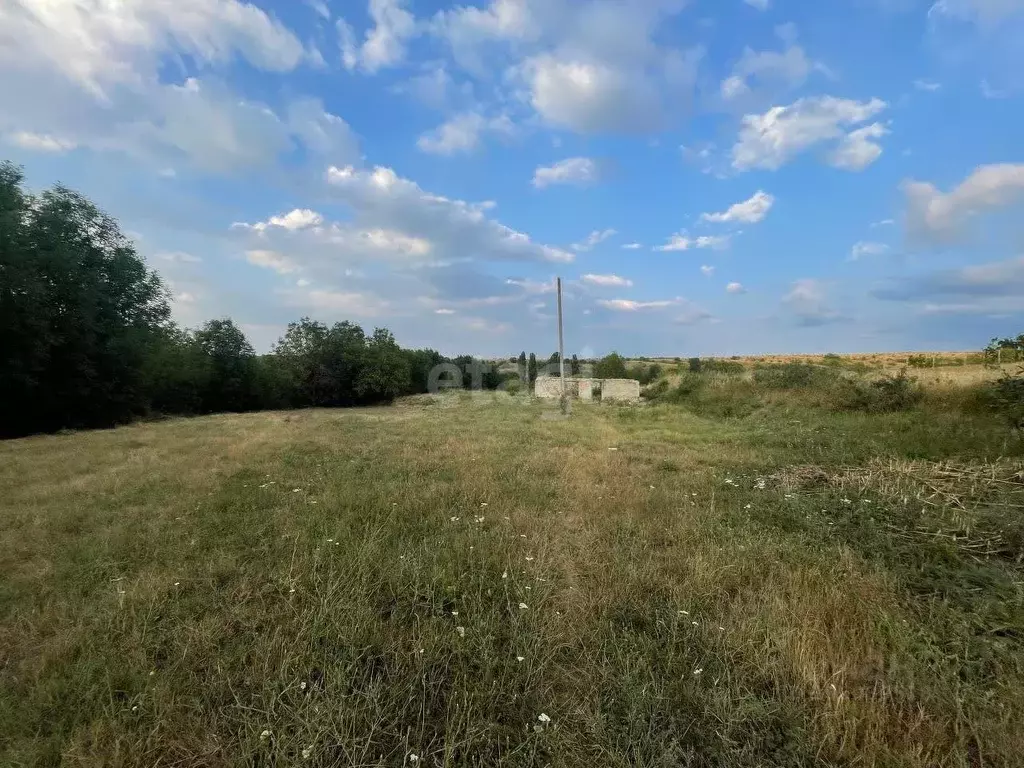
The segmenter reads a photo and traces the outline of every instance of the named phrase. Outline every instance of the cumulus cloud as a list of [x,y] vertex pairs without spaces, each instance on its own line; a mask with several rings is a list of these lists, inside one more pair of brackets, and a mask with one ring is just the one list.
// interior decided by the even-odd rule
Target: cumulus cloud
[[73,141],[64,139],[48,134],[34,133],[26,131],[18,131],[8,135],[7,140],[12,144],[26,150],[50,153],[64,153],[76,148],[77,144]]
[[784,25],[776,30],[786,43],[786,47],[780,51],[756,51],[747,47],[734,66],[730,75],[723,80],[719,89],[719,96],[725,105],[749,108],[756,105],[764,106],[766,101],[802,85],[815,67],[801,46],[794,42],[796,28],[791,25]]
[[625,312],[635,312],[650,309],[659,309],[669,307],[679,302],[675,300],[639,301],[623,299],[614,299],[610,300],[599,300],[597,303],[601,306],[612,311]]
[[515,134],[516,129],[510,118],[505,115],[488,118],[475,111],[469,111],[455,116],[434,130],[419,137],[417,147],[422,151],[433,154],[447,155],[472,152],[479,147],[483,134],[488,133],[507,138]]
[[783,299],[783,304],[792,314],[800,326],[812,327],[837,322],[843,319],[842,315],[829,305],[826,285],[820,281],[815,279],[802,279],[794,282],[790,290]]
[[966,235],[967,225],[972,217],[1011,206],[1024,198],[1024,164],[991,164],[977,167],[965,180],[948,193],[943,193],[930,183],[912,180],[907,181],[902,185],[907,201],[907,227],[911,236],[924,241],[939,244],[954,242]]
[[611,3],[600,0],[493,0],[483,7],[461,7],[438,13],[429,28],[450,45],[456,63],[482,79],[496,69],[506,69],[506,80],[515,87],[515,95],[531,106],[544,123],[582,133],[637,133],[655,130],[686,109],[694,80],[697,54],[662,46],[655,42],[655,33],[665,18],[682,10],[681,0],[647,0],[635,3]]
[[727,248],[731,241],[731,235],[713,236],[700,236],[692,239],[685,231],[671,236],[668,242],[663,245],[655,247],[654,250],[664,252],[686,251],[694,248],[703,249],[714,249],[719,250]]
[[882,153],[882,147],[875,141],[890,133],[881,123],[874,123],[851,132],[842,139],[839,145],[829,156],[829,163],[835,167],[852,171],[858,171],[862,170],[879,158]]
[[574,157],[562,160],[549,167],[542,166],[535,169],[532,184],[539,189],[552,185],[563,184],[586,186],[599,182],[601,175],[598,163],[591,158],[581,157]]
[[775,197],[760,190],[747,200],[733,205],[723,213],[705,213],[700,217],[703,221],[715,223],[734,223],[738,222],[751,224],[761,222],[768,214],[775,202]]
[[372,28],[368,30],[362,43],[358,43],[354,31],[349,23],[343,19],[338,19],[337,26],[344,65],[349,71],[358,67],[368,73],[375,73],[381,69],[398,65],[405,59],[408,40],[416,34],[417,28],[415,17],[406,9],[406,0],[369,0],[368,12],[373,22]]
[[604,230],[593,230],[584,241],[571,245],[573,250],[579,252],[588,252],[601,243],[617,234],[616,230],[612,229],[606,229]]
[[850,259],[855,261],[865,256],[872,256],[883,255],[889,251],[889,246],[883,243],[867,241],[861,241],[854,244],[851,250]]
[[846,128],[865,122],[886,108],[886,103],[878,99],[863,102],[827,96],[801,99],[788,106],[776,106],[762,114],[750,114],[743,117],[738,140],[732,151],[733,167],[741,171],[756,168],[776,170],[796,156],[818,144],[839,142],[828,159],[833,165],[850,170],[860,170],[881,154],[881,148],[871,140],[884,135],[885,128],[877,123],[848,133]]
[[580,278],[583,283],[600,287],[633,287],[633,281],[617,275],[611,274],[604,275],[598,274],[585,274]]
[[633,242],[622,245],[622,248],[626,250],[639,250],[643,248],[643,244],[636,242]]
[[263,232],[272,227],[279,227],[289,231],[293,231],[321,225],[324,218],[317,212],[307,209],[296,209],[285,214],[270,217],[267,221],[250,225],[245,223],[237,223],[233,226],[241,228],[247,228],[257,232]]
[[729,282],[726,287],[726,292],[730,294],[741,294],[746,292],[745,287],[741,283],[737,282]]
[[711,277],[715,272],[715,267],[710,265],[703,265],[699,268],[702,274],[707,277]]

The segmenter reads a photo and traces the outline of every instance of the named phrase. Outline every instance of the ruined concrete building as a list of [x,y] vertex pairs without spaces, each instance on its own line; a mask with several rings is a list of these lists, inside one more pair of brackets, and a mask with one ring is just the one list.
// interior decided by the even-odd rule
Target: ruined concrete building
[[[584,402],[600,401],[605,402],[636,403],[640,401],[640,386],[638,381],[630,379],[565,378],[566,391],[569,396]],[[559,400],[562,390],[562,380],[558,377],[540,377],[535,381],[534,393],[537,398]]]

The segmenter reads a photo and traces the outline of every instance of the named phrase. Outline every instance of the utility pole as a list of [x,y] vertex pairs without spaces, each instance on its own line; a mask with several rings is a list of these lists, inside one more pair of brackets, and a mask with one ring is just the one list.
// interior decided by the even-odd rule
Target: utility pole
[[563,413],[567,415],[571,414],[571,405],[567,391],[565,375],[565,365],[563,331],[562,294],[562,282],[560,276],[557,279],[557,310],[558,332],[558,340],[560,375],[561,385],[561,401]]

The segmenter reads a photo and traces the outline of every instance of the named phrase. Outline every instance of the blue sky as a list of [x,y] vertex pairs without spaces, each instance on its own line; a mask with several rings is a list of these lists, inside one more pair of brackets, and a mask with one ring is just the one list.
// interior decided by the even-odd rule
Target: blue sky
[[965,349],[1024,329],[1024,0],[834,0],[825,4],[779,0],[500,0],[461,5],[428,0],[7,0],[0,13],[0,156],[22,164],[34,189],[61,181],[86,193],[117,218],[172,289],[175,318],[188,327],[221,315],[235,318],[261,352],[269,350],[288,322],[303,316],[389,327],[403,345],[488,355],[555,348],[553,277],[565,279],[567,353],[672,355]]

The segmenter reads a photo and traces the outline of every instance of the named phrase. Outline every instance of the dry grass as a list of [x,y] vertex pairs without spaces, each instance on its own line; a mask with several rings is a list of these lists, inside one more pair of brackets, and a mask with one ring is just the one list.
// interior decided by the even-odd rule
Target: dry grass
[[[954,463],[904,458],[952,451],[938,436],[950,426],[933,420],[906,429],[901,415],[834,417],[829,451],[815,417],[708,421],[671,407],[579,407],[571,421],[544,420],[541,406],[510,399],[452,397],[378,409],[219,416],[0,443],[0,570],[0,764],[16,766],[350,766],[1013,765],[1020,761],[1024,682],[1019,550],[1019,467],[985,421]],[[973,537],[998,532],[1000,547],[974,551],[916,531],[954,512],[971,515]]]

